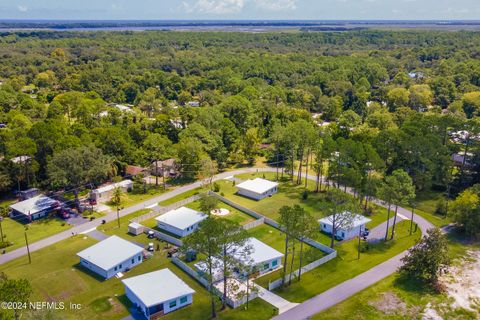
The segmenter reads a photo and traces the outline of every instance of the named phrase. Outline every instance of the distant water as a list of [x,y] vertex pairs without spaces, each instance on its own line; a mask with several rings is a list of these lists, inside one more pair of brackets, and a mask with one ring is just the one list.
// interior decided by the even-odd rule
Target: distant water
[[0,30],[7,31],[32,30],[79,31],[131,31],[164,30],[205,31],[263,32],[268,31],[290,29],[302,29],[306,31],[341,31],[370,28],[420,28],[443,29],[480,29],[480,21],[466,20],[454,20],[450,21],[434,20],[415,21],[403,20],[309,20],[268,20],[264,21],[256,20],[180,20],[164,21],[142,20],[0,20]]

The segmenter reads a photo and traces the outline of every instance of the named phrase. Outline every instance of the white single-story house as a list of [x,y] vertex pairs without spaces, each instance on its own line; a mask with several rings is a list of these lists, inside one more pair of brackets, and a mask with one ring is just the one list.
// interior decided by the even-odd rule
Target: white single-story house
[[251,180],[247,180],[237,185],[237,189],[238,189],[237,193],[244,196],[252,199],[259,200],[274,195],[278,190],[278,182],[273,182],[265,179],[259,178]]
[[178,309],[192,304],[193,298],[194,290],[168,269],[159,270],[123,280],[122,281],[125,286],[126,295],[133,304],[148,320],[153,316],[160,316],[169,313]]
[[[244,246],[232,249],[230,253],[236,260],[247,266],[249,266],[252,271],[255,271],[257,276],[281,268],[284,254],[269,246],[256,238],[251,237],[246,240]],[[223,278],[222,261],[214,257],[213,262],[212,274],[214,281],[218,281]],[[194,264],[197,270],[202,273],[208,273],[207,265],[204,261]]]
[[112,196],[114,191],[116,188],[120,188],[123,192],[127,192],[133,189],[133,181],[127,179],[117,183],[106,185],[91,191],[90,194],[89,198],[98,202],[106,202],[110,200]]
[[[345,240],[351,239],[357,237],[360,233],[365,231],[366,224],[372,220],[364,216],[357,214],[353,214],[347,211],[336,215],[335,219],[337,226],[336,235],[342,239]],[[332,234],[333,230],[333,215],[328,216],[318,220],[321,230],[326,233]]]
[[208,217],[205,213],[201,212],[185,207],[181,207],[170,211],[155,218],[157,222],[157,227],[162,230],[166,231],[180,237],[184,237],[192,233],[197,230],[200,222],[204,220]]
[[60,202],[58,201],[43,195],[38,195],[23,201],[10,205],[11,213],[12,218],[19,218],[26,221],[31,221],[39,219],[46,216],[56,210],[60,209]]
[[107,280],[120,272],[127,271],[143,262],[143,248],[131,242],[114,235],[76,254],[80,257],[80,264],[86,268],[96,273]]

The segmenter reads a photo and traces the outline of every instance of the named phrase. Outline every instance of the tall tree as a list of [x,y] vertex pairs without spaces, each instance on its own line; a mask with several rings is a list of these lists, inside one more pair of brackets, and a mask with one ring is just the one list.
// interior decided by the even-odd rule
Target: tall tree
[[389,179],[390,187],[393,193],[393,201],[395,205],[395,212],[391,235],[390,240],[394,239],[396,222],[397,221],[398,209],[399,205],[411,203],[415,197],[415,188],[413,185],[411,177],[403,170],[395,170],[390,177],[392,178]]

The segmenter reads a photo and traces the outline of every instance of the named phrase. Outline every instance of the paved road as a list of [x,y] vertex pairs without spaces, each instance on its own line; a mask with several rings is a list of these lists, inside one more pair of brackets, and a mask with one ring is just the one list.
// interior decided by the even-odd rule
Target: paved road
[[[351,279],[344,282],[308,300],[273,318],[273,320],[303,320],[308,319],[312,316],[325,310],[341,302],[392,274],[402,265],[401,258],[407,254],[407,250],[396,256]],[[428,229],[435,227],[432,224],[422,217],[415,215],[413,221],[416,222],[424,235]],[[402,218],[411,217],[411,211],[404,208],[399,207],[398,211],[397,224]],[[371,231],[379,232],[385,229],[385,225],[381,230],[381,225]],[[380,201],[374,201],[378,204],[384,206]],[[309,176],[309,179],[315,180],[314,176]]]
[[[344,300],[395,272],[401,264],[401,258],[407,253],[405,252],[398,255],[360,275],[306,301],[274,318],[274,320],[303,320],[328,308]],[[101,224],[101,220],[111,221],[116,219],[116,212],[109,212],[102,219],[98,219],[72,228],[68,230],[36,242],[30,245],[30,251],[33,252],[68,238],[74,233],[81,233],[95,228]],[[120,216],[124,216],[147,207],[153,207],[159,202],[163,201],[185,192],[201,186],[203,182],[199,181],[188,185],[186,185],[141,203],[124,209],[120,211]],[[223,179],[233,175],[251,172],[276,172],[275,168],[245,168],[234,171],[225,172],[215,176],[214,181]],[[26,248],[23,247],[0,256],[0,265],[26,254]],[[428,229],[434,227],[431,223],[416,214],[414,220],[419,226],[424,234]],[[399,207],[398,212],[401,216],[410,217],[411,213],[409,210]],[[309,175],[308,179],[315,180],[315,176]],[[380,201],[375,200],[376,204],[383,205]],[[353,190],[347,189],[348,193]]]
[[[108,222],[117,219],[116,212],[110,211],[103,217],[71,228],[67,230],[30,244],[30,252],[36,251],[71,237],[73,233],[78,234],[91,230],[101,225],[101,220],[105,220]],[[119,212],[121,217],[132,213],[136,211],[150,207],[154,207],[159,202],[164,201],[180,194],[202,186],[203,182],[198,180],[197,182],[187,185],[179,187],[171,191],[150,199],[143,202],[124,209]],[[2,255],[0,255],[0,265],[27,254],[26,247],[22,247]],[[257,168],[246,168],[233,171],[225,172],[215,176],[214,181],[223,179],[226,177],[238,174],[252,172],[256,172]],[[267,171],[272,170],[271,168],[262,168],[261,171]]]

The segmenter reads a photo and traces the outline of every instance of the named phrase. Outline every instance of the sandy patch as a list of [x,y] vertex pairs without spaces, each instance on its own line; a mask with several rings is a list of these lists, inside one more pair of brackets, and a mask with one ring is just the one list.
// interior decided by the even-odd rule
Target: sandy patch
[[443,320],[443,318],[438,314],[436,310],[432,308],[430,303],[428,303],[425,307],[425,308],[422,315],[422,320]]
[[230,212],[229,210],[224,208],[219,208],[221,209],[215,209],[211,210],[211,214],[217,216],[225,216],[229,214]]
[[405,315],[407,311],[407,306],[405,302],[401,299],[393,292],[384,292],[379,300],[369,302],[369,304],[376,308],[377,310],[381,311],[386,315],[393,315],[398,314]]
[[471,311],[479,312],[480,304],[480,251],[467,251],[468,256],[464,258],[457,264],[451,267],[448,273],[441,277],[441,280],[444,284],[448,295],[452,297],[454,301],[452,307],[455,308],[461,308]]

